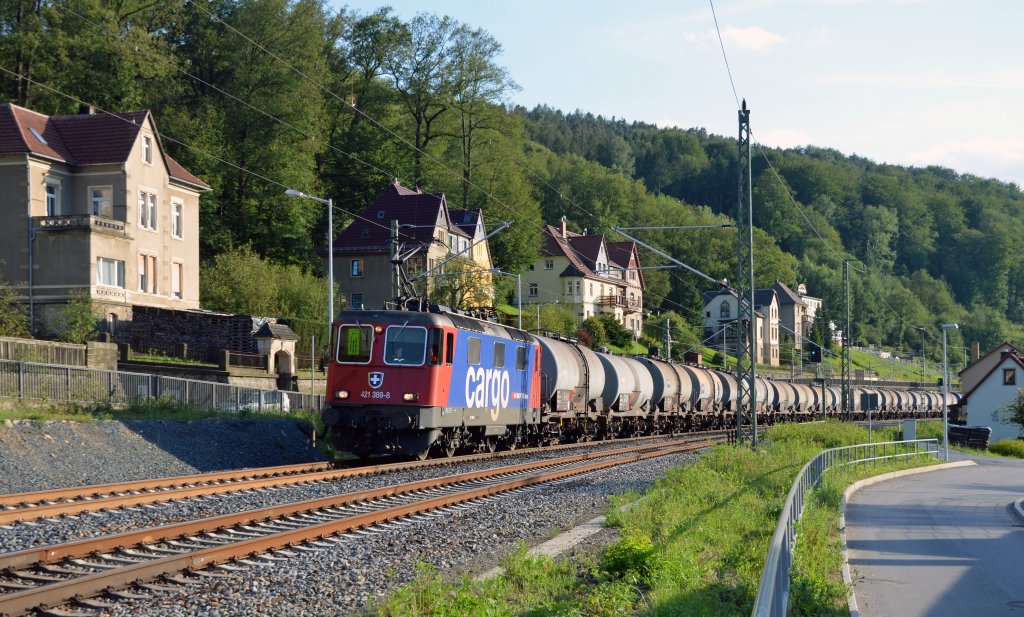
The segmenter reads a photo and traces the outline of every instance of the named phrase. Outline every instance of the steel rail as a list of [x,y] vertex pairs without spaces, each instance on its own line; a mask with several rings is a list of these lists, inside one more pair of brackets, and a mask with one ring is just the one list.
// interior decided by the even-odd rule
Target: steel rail
[[133,481],[5,494],[0,494],[0,507],[20,507],[24,504],[42,503],[49,501],[84,499],[121,492],[166,490],[187,485],[228,482],[259,477],[280,476],[327,470],[333,467],[334,463],[320,462],[254,468]]
[[[448,459],[381,464],[338,469],[327,463],[261,468],[232,472],[226,472],[112,484],[0,496],[0,505],[5,501],[9,503],[21,496],[32,495],[38,500],[34,504],[0,509],[0,525],[64,516],[71,516],[93,512],[209,496],[228,494],[248,490],[288,486],[411,469],[474,460],[489,460],[536,451],[550,451],[557,449],[579,448],[597,442],[586,442],[581,444],[564,444],[543,448],[472,455]],[[72,494],[80,496],[76,501],[64,501]],[[644,441],[665,436],[638,438]],[[690,437],[699,439],[705,436],[695,434]],[[89,498],[93,495],[104,495],[96,498]]]
[[65,559],[79,558],[90,554],[107,552],[121,547],[143,543],[149,543],[212,531],[238,525],[249,524],[277,517],[293,515],[325,508],[338,507],[354,503],[491,477],[532,471],[589,460],[684,445],[683,442],[669,442],[597,452],[591,452],[560,458],[476,471],[437,478],[432,478],[401,484],[257,509],[193,521],[178,523],[62,544],[23,550],[0,555],[0,572],[42,564],[53,564]]
[[633,448],[634,452],[619,453],[608,460],[589,462],[570,468],[537,473],[533,475],[404,504],[295,529],[282,530],[270,535],[160,558],[120,568],[103,571],[10,594],[0,597],[0,614],[18,616],[38,608],[58,606],[76,598],[91,598],[113,589],[119,589],[138,582],[153,580],[161,576],[183,570],[194,570],[281,549],[374,525],[496,494],[648,459],[707,447],[711,442],[674,444]]

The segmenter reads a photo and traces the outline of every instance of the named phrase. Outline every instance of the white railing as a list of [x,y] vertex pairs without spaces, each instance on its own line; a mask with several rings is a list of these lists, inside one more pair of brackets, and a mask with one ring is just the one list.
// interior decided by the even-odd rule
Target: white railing
[[793,552],[796,539],[796,527],[802,515],[807,495],[817,484],[824,473],[834,467],[896,458],[930,455],[938,459],[938,439],[928,439],[864,444],[824,450],[803,467],[797,476],[787,496],[774,533],[762,575],[757,596],[752,613],[752,617],[786,617],[787,613]]

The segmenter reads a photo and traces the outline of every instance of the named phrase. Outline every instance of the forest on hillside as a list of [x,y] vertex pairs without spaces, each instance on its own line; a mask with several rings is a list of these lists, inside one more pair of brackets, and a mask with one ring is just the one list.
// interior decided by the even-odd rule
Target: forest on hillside
[[[334,198],[338,231],[394,178],[431,192],[445,192],[454,208],[482,208],[489,227],[509,219],[516,223],[492,242],[497,267],[519,272],[535,259],[543,226],[566,216],[574,230],[607,233],[616,225],[705,224],[728,222],[736,205],[736,140],[697,129],[669,129],[541,107],[529,110],[509,104],[516,78],[501,66],[501,44],[481,27],[425,12],[406,22],[385,7],[370,13],[333,9],[319,0],[1,0],[0,13],[0,98],[47,114],[75,113],[83,102],[106,112],[152,109],[165,150],[214,188],[201,199],[201,257],[220,282],[230,280],[230,263],[247,272],[276,272],[323,276],[317,251],[325,248],[326,214],[317,202],[285,197],[286,187]],[[852,338],[859,344],[919,350],[923,327],[931,354],[938,353],[939,323],[961,322],[951,344],[979,341],[985,348],[1007,339],[1024,342],[1024,255],[1012,248],[1024,230],[1024,196],[1017,186],[933,167],[923,169],[884,165],[827,149],[809,147],[798,150],[756,149],[753,159],[756,275],[759,286],[806,283],[809,293],[825,299],[826,319],[846,318],[842,260],[851,259]],[[716,279],[735,277],[735,234],[727,228],[685,232],[644,232],[644,239]],[[692,339],[701,322],[703,281],[680,270],[648,271],[645,308],[689,321],[679,336]],[[203,297],[206,308],[267,313],[317,322],[322,301],[296,302],[286,286],[261,299],[252,281]],[[646,265],[662,263],[654,254],[643,253]]]

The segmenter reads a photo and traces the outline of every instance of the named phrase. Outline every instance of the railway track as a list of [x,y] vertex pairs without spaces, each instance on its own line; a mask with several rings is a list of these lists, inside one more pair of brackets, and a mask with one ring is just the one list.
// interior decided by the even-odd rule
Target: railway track
[[171,588],[225,574],[208,570],[214,565],[229,571],[292,557],[299,553],[323,550],[345,540],[345,535],[376,526],[414,524],[418,515],[546,483],[550,483],[615,466],[707,447],[712,441],[687,439],[586,453],[443,477],[141,530],[0,555],[0,615],[17,616],[44,609],[51,615],[75,614],[53,608],[73,602],[92,609],[108,607],[98,596],[138,598],[140,593]]
[[[314,463],[192,475],[160,479],[0,495],[0,525],[8,525],[30,521],[171,502],[175,501],[316,482],[334,481],[346,478],[477,460],[495,460],[510,456],[581,448],[605,442],[585,442],[536,448],[461,456],[453,458],[366,465],[340,468],[330,463]],[[711,431],[686,435],[691,438],[717,439],[725,435],[727,431]],[[617,444],[665,438],[665,435],[618,440]]]

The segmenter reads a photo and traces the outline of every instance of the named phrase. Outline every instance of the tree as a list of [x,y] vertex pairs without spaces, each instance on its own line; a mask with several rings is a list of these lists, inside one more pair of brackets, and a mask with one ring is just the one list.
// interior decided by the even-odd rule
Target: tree
[[18,300],[18,294],[6,284],[0,283],[0,336],[13,337],[22,337],[27,338],[31,337],[29,320],[25,304]]
[[603,322],[599,319],[592,316],[584,320],[580,327],[580,334],[585,333],[589,339],[591,348],[599,348],[605,346],[607,342],[607,336]]
[[1024,431],[1024,389],[1018,389],[1016,396],[1013,400],[1003,407],[996,410],[991,414],[994,421],[1000,421],[1018,426]]
[[94,340],[97,329],[97,319],[94,312],[93,304],[88,292],[83,290],[74,290],[69,293],[69,299],[67,303],[61,310],[57,320],[57,337],[62,341],[81,344],[89,340]]
[[493,304],[491,280],[494,275],[480,271],[479,265],[473,261],[459,257],[445,263],[444,272],[431,277],[435,283],[429,294],[432,301],[444,305],[460,309],[474,308]]

